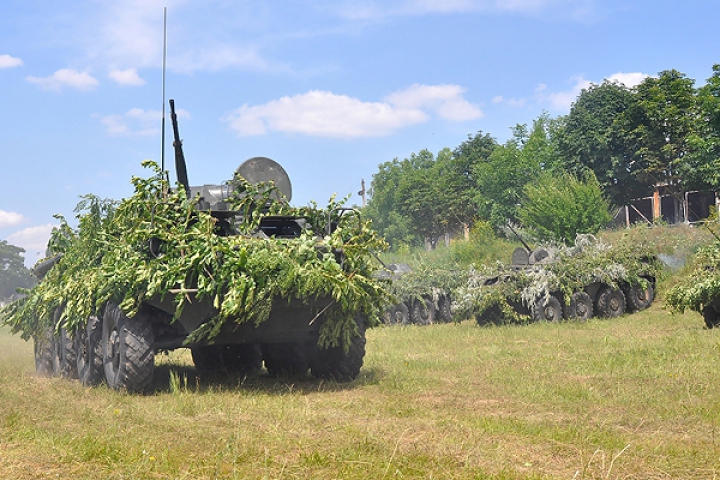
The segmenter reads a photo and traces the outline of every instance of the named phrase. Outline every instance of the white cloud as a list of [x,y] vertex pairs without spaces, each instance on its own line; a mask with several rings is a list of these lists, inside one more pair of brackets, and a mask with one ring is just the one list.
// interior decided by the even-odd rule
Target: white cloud
[[570,90],[558,92],[553,92],[546,95],[544,93],[545,87],[540,94],[540,100],[549,103],[551,108],[557,111],[569,111],[571,105],[577,98],[583,89],[585,89],[591,86],[592,82],[583,78],[582,76],[572,78],[573,85]]
[[65,87],[69,87],[81,90],[92,90],[100,83],[93,77],[85,72],[79,72],[73,69],[59,69],[52,75],[48,77],[36,77],[30,76],[26,77],[27,81],[36,85],[45,90],[53,90],[58,91]]
[[230,128],[242,136],[263,135],[269,130],[323,137],[350,138],[370,137],[387,135],[401,128],[428,121],[432,112],[442,119],[453,121],[464,121],[482,117],[481,110],[463,98],[464,88],[454,85],[414,85],[405,90],[393,93],[380,102],[365,102],[358,99],[325,91],[313,91],[291,97],[287,96],[258,106],[244,105],[222,118],[230,124]]
[[502,96],[497,96],[493,97],[492,103],[496,104],[500,104],[504,103],[512,107],[524,107],[527,103],[527,99],[523,98],[518,99],[514,98],[510,98],[506,99]]
[[619,73],[621,72],[610,75],[607,79],[611,81],[615,81],[624,84],[628,88],[632,88],[640,84],[644,80],[650,76],[650,75],[638,72],[630,73]]
[[131,68],[124,70],[113,70],[108,73],[109,78],[115,81],[121,85],[137,86],[142,85],[146,83],[142,78],[140,78],[135,68]]
[[425,107],[435,111],[439,117],[451,121],[463,121],[477,119],[483,115],[480,109],[463,98],[464,88],[457,85],[423,85],[415,84],[405,90],[391,94],[385,99],[392,105],[402,108],[413,108],[420,109]]
[[58,225],[46,224],[23,229],[11,235],[7,239],[8,243],[21,247],[25,249],[25,265],[31,267],[40,259],[45,257],[47,245],[52,229]]
[[8,212],[0,209],[0,228],[18,225],[20,223],[24,220],[24,217],[20,214],[13,212]]
[[25,63],[19,58],[13,57],[7,54],[0,54],[0,69],[21,66]]
[[241,4],[210,5],[184,0],[119,0],[104,3],[93,18],[98,25],[81,36],[88,59],[92,62],[108,64],[119,70],[143,67],[156,68],[161,65],[163,50],[163,6],[168,6],[168,45],[167,68],[172,71],[191,73],[198,71],[216,71],[228,68],[247,68],[257,70],[276,70],[283,67],[274,66],[263,58],[256,47],[243,39],[243,22],[248,22],[249,28],[256,28],[245,13],[252,7]]
[[[158,110],[146,110],[139,108],[133,108],[122,114],[114,114],[100,117],[101,123],[105,125],[107,133],[113,136],[124,136],[133,137],[158,135],[160,132],[162,112]],[[177,116],[181,118],[190,118],[189,112],[179,108],[176,112]]]
[[[541,102],[549,103],[552,109],[559,111],[569,111],[571,106],[577,99],[583,89],[587,89],[593,85],[598,85],[603,82],[594,82],[587,80],[582,76],[572,77],[573,85],[570,90],[545,94],[540,91],[538,97]],[[629,73],[618,72],[609,76],[606,80],[623,83],[626,88],[631,88],[642,82],[646,78],[650,76],[639,72]]]

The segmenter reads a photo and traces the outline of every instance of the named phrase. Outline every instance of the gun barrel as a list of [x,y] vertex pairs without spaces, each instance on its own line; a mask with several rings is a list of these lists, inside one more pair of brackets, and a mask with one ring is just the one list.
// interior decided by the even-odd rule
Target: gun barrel
[[171,121],[173,129],[174,140],[173,145],[175,153],[175,163],[177,178],[178,182],[184,187],[187,197],[190,198],[190,188],[188,179],[186,163],[182,146],[182,141],[180,138],[177,117],[175,110],[174,99],[169,99]]

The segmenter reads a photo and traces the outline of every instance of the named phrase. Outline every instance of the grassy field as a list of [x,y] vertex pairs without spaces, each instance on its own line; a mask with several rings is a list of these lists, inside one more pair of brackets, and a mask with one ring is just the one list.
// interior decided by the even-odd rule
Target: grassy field
[[53,478],[58,479],[200,479],[223,478],[311,479],[486,478],[514,479],[715,478],[720,474],[720,330],[706,330],[698,314],[668,315],[657,302],[650,310],[613,320],[482,328],[473,323],[379,328],[369,331],[366,361],[359,379],[346,385],[309,379],[237,378],[198,379],[185,350],[160,358],[154,393],[143,397],[118,393],[102,387],[85,388],[73,381],[35,377],[31,345],[0,330],[0,477],[10,479]]

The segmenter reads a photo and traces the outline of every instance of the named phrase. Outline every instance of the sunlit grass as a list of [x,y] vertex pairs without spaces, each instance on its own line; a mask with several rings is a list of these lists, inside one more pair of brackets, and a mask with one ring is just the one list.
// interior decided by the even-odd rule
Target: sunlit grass
[[670,316],[656,304],[651,310],[613,320],[482,328],[469,321],[461,324],[377,328],[368,332],[368,353],[359,379],[346,385],[303,378],[198,378],[186,350],[159,357],[154,393],[142,397],[114,392],[104,387],[84,388],[76,382],[34,376],[31,345],[2,331],[0,343],[0,477],[5,478],[369,478],[713,478],[720,468],[720,331],[706,330],[698,315]]

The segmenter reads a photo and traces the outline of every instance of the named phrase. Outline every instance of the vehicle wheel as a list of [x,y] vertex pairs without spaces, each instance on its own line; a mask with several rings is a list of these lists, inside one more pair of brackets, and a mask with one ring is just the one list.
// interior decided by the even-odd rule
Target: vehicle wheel
[[628,309],[632,312],[643,310],[649,307],[652,303],[654,299],[654,292],[652,284],[648,283],[647,287],[643,289],[641,286],[630,286],[625,293],[626,295]]
[[104,377],[102,357],[102,327],[100,319],[95,316],[90,316],[85,327],[77,330],[75,341],[75,345],[77,356],[76,360],[78,376],[82,384],[86,386],[93,386],[98,385],[103,382]]
[[498,325],[504,323],[505,317],[499,304],[494,304],[480,313],[476,313],[475,318],[479,326],[483,326],[491,324],[496,324]]
[[325,349],[320,348],[315,342],[308,342],[306,349],[308,361],[312,375],[317,378],[346,382],[354,380],[358,375],[363,364],[365,353],[366,338],[365,335],[365,323],[361,318],[356,319],[358,327],[358,335],[352,339],[347,352],[342,346]]
[[412,323],[422,325],[428,325],[433,323],[435,319],[435,307],[432,300],[423,298],[422,300],[413,300],[410,313]]
[[194,347],[190,349],[193,362],[199,373],[216,373],[225,371],[225,367],[222,356],[222,352],[219,346],[215,345],[210,345],[206,346]]
[[129,318],[115,304],[107,304],[102,323],[102,354],[105,377],[109,386],[116,390],[125,390],[129,392],[142,392],[149,387],[153,379],[154,367],[153,333],[151,323],[142,316]]
[[592,317],[593,313],[593,306],[591,297],[585,292],[577,292],[572,294],[569,305],[566,310],[566,318],[573,319],[583,322]]
[[719,314],[711,304],[703,308],[702,313],[705,323],[708,329],[711,329],[720,326],[720,312]]
[[229,345],[223,346],[223,355],[222,353],[223,362],[228,372],[251,376],[255,376],[259,374],[262,368],[263,362],[263,356],[260,344],[239,344],[237,345]]
[[409,316],[409,310],[406,304],[400,303],[388,309],[388,324],[399,324],[404,325],[410,323]]
[[58,340],[58,350],[60,373],[59,371],[61,377],[71,379],[78,379],[77,358],[77,352],[75,344],[75,335],[70,335],[68,331],[64,328],[62,328]]
[[271,376],[288,376],[306,374],[309,368],[308,363],[302,343],[290,342],[286,343],[262,344],[262,356],[266,369]]
[[562,305],[559,299],[552,295],[546,301],[544,298],[540,299],[532,308],[532,317],[534,321],[548,321],[552,322],[562,320]]
[[596,302],[596,310],[600,316],[611,318],[618,317],[624,314],[626,306],[625,297],[621,289],[613,289],[608,286],[604,286],[599,293]]
[[449,323],[453,320],[451,308],[451,299],[449,295],[441,295],[438,300],[438,314],[439,320],[445,323]]
[[39,376],[46,377],[51,377],[59,374],[60,370],[60,365],[58,351],[58,343],[52,332],[52,329],[47,328],[34,338],[34,352],[36,372]]

